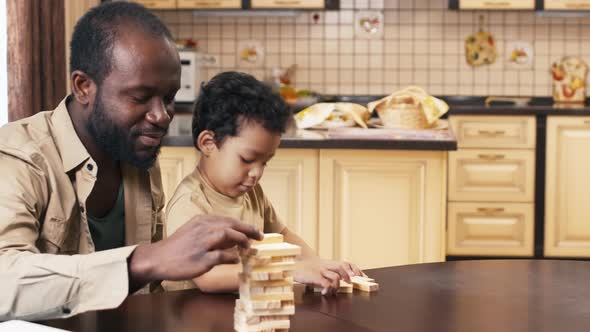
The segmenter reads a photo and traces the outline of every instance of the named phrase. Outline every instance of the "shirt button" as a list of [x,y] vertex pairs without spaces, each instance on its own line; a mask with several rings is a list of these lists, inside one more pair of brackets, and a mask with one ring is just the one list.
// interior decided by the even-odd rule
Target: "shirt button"
[[92,171],[94,166],[93,165],[89,163],[89,164],[86,165],[88,170],[91,171]]
[[72,313],[71,312],[71,309],[67,307],[63,306],[65,307],[62,307],[62,313],[67,315],[68,314]]

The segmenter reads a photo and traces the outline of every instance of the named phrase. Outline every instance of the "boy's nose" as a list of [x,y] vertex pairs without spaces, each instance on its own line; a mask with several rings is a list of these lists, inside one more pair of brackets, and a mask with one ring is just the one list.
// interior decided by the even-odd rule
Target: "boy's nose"
[[248,174],[249,177],[254,178],[256,182],[259,180],[262,174],[262,167],[255,167],[251,169],[250,170]]

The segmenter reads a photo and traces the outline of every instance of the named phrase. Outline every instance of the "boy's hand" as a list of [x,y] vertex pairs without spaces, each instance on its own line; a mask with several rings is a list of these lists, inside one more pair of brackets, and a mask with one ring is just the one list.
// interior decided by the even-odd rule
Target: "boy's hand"
[[132,285],[144,284],[156,280],[187,280],[202,275],[213,267],[220,264],[231,264],[239,262],[238,252],[233,248],[237,245],[242,248],[250,248],[249,239],[261,240],[263,236],[255,227],[231,218],[207,215],[201,215],[193,218],[169,237],[161,241],[154,243],[137,247],[129,259],[129,267],[130,281]]
[[303,260],[297,263],[297,266],[294,275],[295,281],[306,284],[322,287],[322,295],[334,294],[338,291],[340,282],[341,279],[347,282],[351,283],[350,276],[364,276],[364,273],[354,264],[342,261],[324,260],[317,258]]

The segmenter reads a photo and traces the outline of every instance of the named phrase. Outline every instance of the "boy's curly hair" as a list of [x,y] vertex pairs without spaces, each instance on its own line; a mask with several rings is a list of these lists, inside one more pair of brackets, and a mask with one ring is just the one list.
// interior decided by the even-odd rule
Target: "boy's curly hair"
[[272,91],[271,87],[259,81],[251,75],[243,73],[230,71],[221,73],[212,78],[207,84],[202,84],[200,93],[195,105],[192,120],[192,133],[195,144],[200,133],[205,130],[213,131],[217,145],[221,145],[227,136],[237,136],[242,124],[253,121],[261,125],[272,133],[281,134],[285,132],[291,113],[287,105],[277,92]]

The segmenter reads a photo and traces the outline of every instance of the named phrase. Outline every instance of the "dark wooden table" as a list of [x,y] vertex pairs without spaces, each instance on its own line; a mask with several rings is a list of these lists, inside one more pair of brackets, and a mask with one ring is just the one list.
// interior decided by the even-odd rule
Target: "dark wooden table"
[[[381,289],[375,293],[340,294],[335,297],[325,297],[311,293],[305,294],[296,307],[296,314],[291,319],[291,331],[466,331],[470,332],[545,331],[587,331],[590,327],[590,262],[546,260],[490,260],[486,261],[464,261],[416,265],[369,270],[368,274],[380,283]],[[235,295],[208,295],[189,290],[158,294],[131,296],[117,309],[82,314],[66,320],[57,320],[42,322],[48,325],[74,331],[192,331],[232,331]]]

